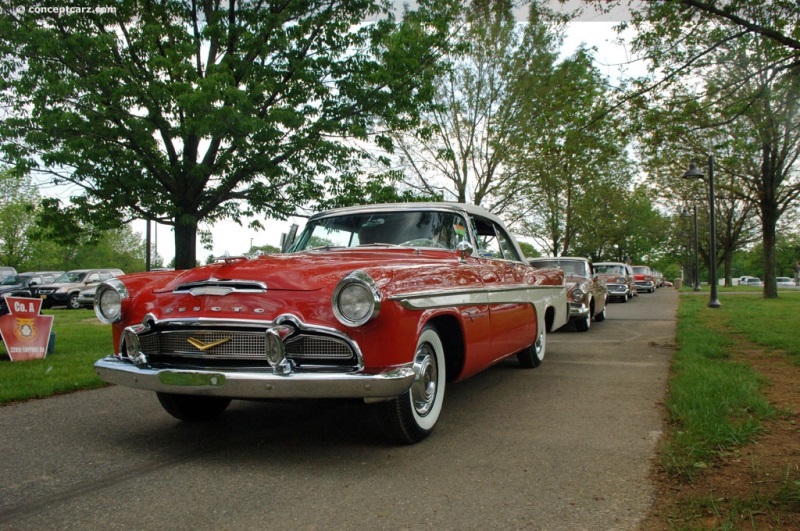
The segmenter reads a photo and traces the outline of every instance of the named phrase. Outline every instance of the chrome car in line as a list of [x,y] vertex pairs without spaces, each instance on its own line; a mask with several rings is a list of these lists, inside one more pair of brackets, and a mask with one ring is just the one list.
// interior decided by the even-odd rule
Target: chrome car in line
[[614,299],[618,299],[622,302],[626,302],[637,295],[637,289],[631,266],[622,262],[597,262],[593,264],[595,271],[605,283],[610,298]]
[[537,268],[550,268],[555,267],[564,270],[569,307],[570,321],[574,322],[577,330],[584,332],[590,329],[592,321],[601,322],[605,320],[609,294],[603,281],[594,271],[592,264],[588,259],[579,257],[543,257],[539,258],[529,259],[529,264]]
[[314,214],[287,253],[250,258],[228,257],[217,263],[189,270],[128,275],[102,283],[95,294],[95,310],[100,321],[112,324],[115,353],[94,363],[97,374],[109,382],[156,392],[165,411],[184,421],[210,420],[224,411],[232,399],[301,398],[355,398],[377,404],[393,439],[410,445],[430,435],[441,413],[446,387],[512,356],[525,368],[537,367],[545,357],[546,333],[563,325],[568,319],[563,271],[557,269],[537,270],[528,266],[518,245],[499,218],[479,207],[449,203],[411,203],[353,207]]
[[632,265],[634,280],[637,287],[637,292],[645,291],[644,292],[654,293],[657,287],[656,279],[650,267],[645,265]]

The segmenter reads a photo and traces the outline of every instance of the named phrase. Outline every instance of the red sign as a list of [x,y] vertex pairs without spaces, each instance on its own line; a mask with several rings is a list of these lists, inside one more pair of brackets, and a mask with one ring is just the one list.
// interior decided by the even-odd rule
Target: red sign
[[45,358],[53,320],[53,316],[43,316],[39,315],[42,303],[42,299],[15,297],[7,296],[6,301],[10,313],[0,317],[0,334],[12,361],[22,361]]

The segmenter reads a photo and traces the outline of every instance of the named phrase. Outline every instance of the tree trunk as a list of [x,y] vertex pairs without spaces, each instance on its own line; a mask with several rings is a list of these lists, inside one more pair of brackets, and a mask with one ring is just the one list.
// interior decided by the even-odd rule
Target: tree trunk
[[175,269],[190,269],[196,267],[196,258],[197,224],[196,217],[185,214],[176,218],[175,229]]
[[732,277],[733,257],[733,253],[727,252],[724,257],[724,264],[725,286],[729,287],[733,286]]
[[763,237],[764,261],[764,298],[778,298],[776,279],[776,237],[777,211],[773,208],[763,212],[762,217],[763,227],[762,231]]
[[773,162],[771,145],[765,144],[762,149],[762,186],[760,206],[761,210],[764,257],[764,287],[763,294],[766,299],[778,298],[776,279],[776,229],[779,216],[779,208],[775,198],[778,186]]

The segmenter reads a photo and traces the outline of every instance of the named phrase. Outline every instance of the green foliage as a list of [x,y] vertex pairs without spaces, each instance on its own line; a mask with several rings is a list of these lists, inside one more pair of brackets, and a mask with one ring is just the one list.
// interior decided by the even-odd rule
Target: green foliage
[[34,229],[35,217],[35,207],[38,202],[38,193],[32,185],[29,177],[16,175],[9,169],[2,169],[0,173],[0,265],[15,267],[18,271],[22,271],[35,252],[31,236]]
[[[175,226],[177,267],[186,268],[195,265],[197,223],[260,213],[279,218],[290,215],[298,205],[325,195],[324,177],[351,173],[365,141],[371,140],[377,119],[395,131],[414,126],[431,97],[439,57],[446,48],[455,1],[417,2],[419,8],[395,22],[388,3],[380,0],[332,1],[323,9],[310,0],[266,4],[254,1],[190,3],[123,0],[106,13],[42,14],[26,8],[39,4],[34,0],[23,0],[0,8],[0,104],[7,110],[0,122],[3,155],[23,169],[44,170],[58,181],[73,183],[83,190],[62,208],[66,227],[90,224],[103,229],[137,217]],[[342,139],[362,140],[359,147]]]
[[[634,8],[632,23],[638,30],[633,49],[651,58],[653,71],[661,76],[638,83],[638,101],[636,121],[641,124],[642,147],[648,173],[667,186],[668,194],[685,202],[703,196],[701,184],[677,184],[690,157],[705,160],[709,154],[715,157],[717,186],[721,196],[717,240],[723,251],[717,255],[728,266],[735,251],[750,244],[756,236],[763,239],[762,269],[766,296],[777,297],[774,280],[777,268],[776,246],[779,221],[796,201],[800,188],[800,180],[794,167],[800,155],[800,81],[796,69],[800,48],[795,29],[800,19],[795,1],[730,0],[721,10],[714,3],[679,0],[673,2],[645,2]],[[755,215],[761,226],[755,231]],[[682,158],[684,166],[676,165]]]
[[519,245],[522,250],[525,257],[529,258],[533,258],[540,257],[541,253],[531,244],[526,242],[521,242],[520,240]]

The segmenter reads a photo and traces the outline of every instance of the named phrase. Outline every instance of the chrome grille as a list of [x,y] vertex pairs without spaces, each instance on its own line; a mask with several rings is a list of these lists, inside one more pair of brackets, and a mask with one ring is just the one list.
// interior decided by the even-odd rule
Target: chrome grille
[[[259,331],[184,330],[154,332],[140,336],[140,344],[145,356],[158,356],[213,360],[244,361],[266,361],[266,332]],[[288,340],[286,344],[287,357],[300,362],[317,362],[334,361],[339,363],[350,361],[355,364],[357,360],[354,351],[346,341],[335,337],[305,334],[301,334]],[[229,340],[203,352],[188,342],[190,338],[209,344],[224,339]]]
[[287,342],[286,347],[288,357],[295,358],[328,359],[345,360],[353,357],[353,352],[349,345],[344,341],[334,338],[318,336],[310,336],[306,335],[291,340]]

